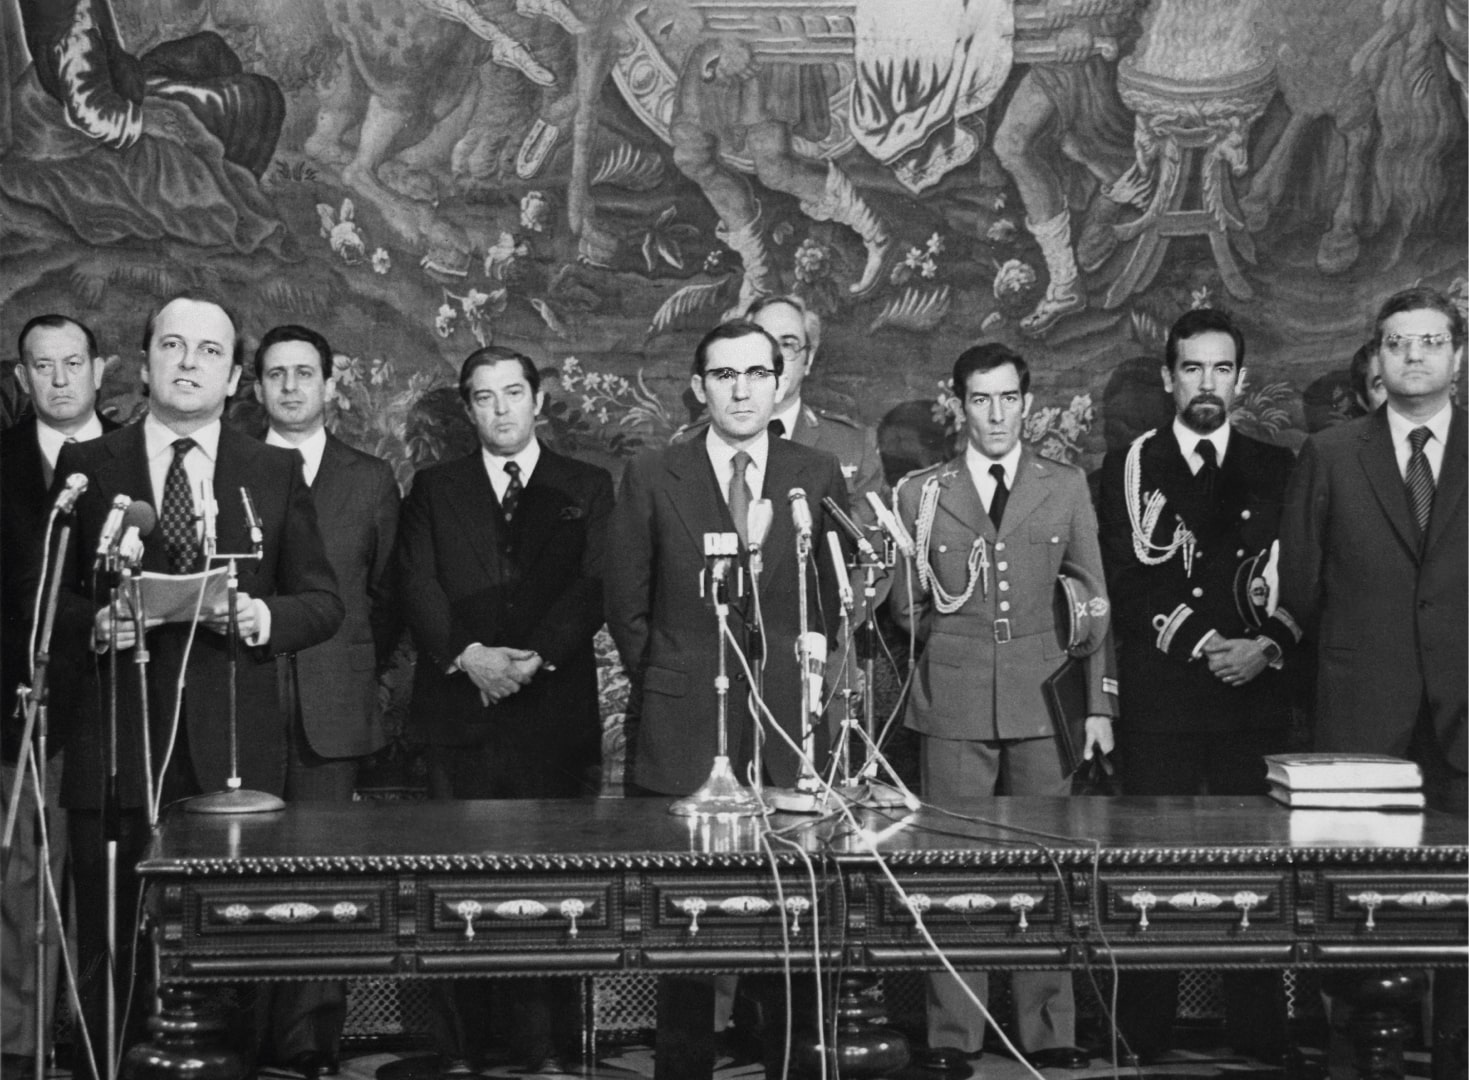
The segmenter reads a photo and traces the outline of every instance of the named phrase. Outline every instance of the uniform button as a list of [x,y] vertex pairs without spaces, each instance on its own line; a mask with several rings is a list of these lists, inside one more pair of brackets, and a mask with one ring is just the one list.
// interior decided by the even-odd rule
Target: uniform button
[[999,587],[1000,591],[1009,591],[1010,583],[1003,580],[999,582]]
[[1243,558],[1246,554],[1245,549],[1238,549],[1236,555],[1239,558]]
[[1008,570],[1008,562],[999,562],[997,565],[997,571],[1003,572]]
[[995,545],[995,549],[997,552],[1005,550],[1005,542],[997,542]]
[[1251,511],[1248,509],[1243,509],[1241,512],[1241,518],[1245,520],[1250,519],[1251,515]]
[[1199,587],[1195,587],[1192,591],[1192,595],[1196,598],[1201,598],[1203,595],[1203,589]]
[[1008,612],[1010,609],[1010,603],[1007,601],[1001,601],[998,608],[1002,611]]
[[1058,544],[1060,539],[1059,536],[1053,535],[1049,541],[1053,544]]
[[937,550],[941,553],[945,553],[948,549],[947,544],[940,544]]

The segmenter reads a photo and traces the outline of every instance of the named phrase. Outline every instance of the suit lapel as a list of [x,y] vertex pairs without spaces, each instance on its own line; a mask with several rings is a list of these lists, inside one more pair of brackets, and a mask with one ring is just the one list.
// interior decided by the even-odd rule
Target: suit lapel
[[[99,466],[97,479],[100,491],[126,494],[137,500],[143,500],[154,506],[155,512],[159,510],[152,487],[143,422],[138,422],[124,429],[108,446],[109,458]],[[144,542],[143,570],[162,573],[170,572],[161,528],[155,528]]]
[[674,511],[684,526],[694,547],[702,558],[704,533],[708,531],[733,531],[733,524],[726,505],[719,491],[703,440],[671,446],[666,461],[670,482],[669,486]]
[[565,467],[563,458],[542,444],[540,457],[526,486],[513,522],[515,548],[523,565],[533,564],[541,553],[550,550],[549,542],[563,509],[573,504],[567,494],[564,484]]
[[1425,557],[1443,536],[1450,522],[1454,519],[1458,505],[1466,496],[1466,473],[1469,469],[1465,459],[1469,457],[1469,438],[1466,434],[1466,414],[1455,407],[1452,413],[1449,433],[1434,499],[1427,540],[1424,546]]
[[1039,481],[1049,472],[1050,465],[1026,446],[1022,451],[1018,464],[1014,486],[1007,501],[999,532],[1000,539],[1008,537],[1050,496],[1049,488]]
[[966,457],[962,454],[946,464],[937,475],[943,490],[939,503],[940,508],[960,523],[968,531],[991,541],[995,538],[995,529],[979,495],[977,487],[967,466]]
[[18,459],[12,474],[18,482],[18,487],[13,496],[15,501],[12,505],[24,503],[40,507],[45,503],[49,485],[46,476],[46,470],[37,432],[37,419],[31,415],[18,424],[13,451]]
[[251,487],[256,473],[254,463],[265,450],[264,445],[224,424],[220,434],[213,487],[218,509],[218,551],[223,554],[250,552],[250,542],[245,520],[241,489],[249,489],[258,509],[261,496]]
[[320,523],[328,522],[347,510],[351,486],[346,481],[352,462],[351,453],[333,436],[328,433],[321,461],[311,487],[313,502]]
[[[763,548],[764,573],[768,576],[775,574],[785,561],[794,559],[796,535],[789,507],[789,493],[792,488],[803,487],[802,477],[785,440],[771,439],[762,495],[772,502],[773,520]],[[821,537],[813,537],[813,557],[820,553],[814,547]],[[815,497],[808,492],[808,503]]]
[[498,578],[502,560],[500,537],[505,525],[499,511],[499,503],[484,465],[481,450],[477,448],[458,463],[451,488],[457,495],[452,505],[463,526],[463,533],[488,575]]
[[1386,518],[1416,562],[1419,558],[1420,538],[1416,523],[1411,517],[1404,480],[1397,463],[1384,406],[1374,415],[1364,431],[1358,457],[1369,484]]

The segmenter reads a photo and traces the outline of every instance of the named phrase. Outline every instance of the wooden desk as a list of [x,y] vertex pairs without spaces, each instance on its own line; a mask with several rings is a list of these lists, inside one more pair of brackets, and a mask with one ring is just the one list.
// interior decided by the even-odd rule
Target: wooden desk
[[173,813],[142,863],[163,984],[358,976],[441,977],[551,973],[768,971],[813,965],[813,926],[825,961],[873,971],[939,967],[915,926],[913,907],[959,968],[1125,967],[1388,969],[1469,965],[1469,857],[1465,822],[1443,815],[1291,812],[1264,798],[976,799],[968,809],[983,825],[925,810],[893,829],[903,811],[863,814],[870,829],[889,831],[879,846],[906,899],[844,824],[776,817],[815,865],[815,910],[801,853],[773,844],[783,897],[751,823],[711,827],[668,816],[665,800],[301,804],[277,813],[236,817]]

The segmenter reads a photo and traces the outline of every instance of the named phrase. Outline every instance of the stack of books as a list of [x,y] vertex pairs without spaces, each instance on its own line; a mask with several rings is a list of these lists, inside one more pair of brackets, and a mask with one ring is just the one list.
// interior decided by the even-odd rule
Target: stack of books
[[1272,798],[1291,808],[1328,809],[1400,810],[1422,809],[1425,805],[1420,768],[1415,762],[1385,755],[1361,754],[1307,753],[1266,755],[1267,777]]

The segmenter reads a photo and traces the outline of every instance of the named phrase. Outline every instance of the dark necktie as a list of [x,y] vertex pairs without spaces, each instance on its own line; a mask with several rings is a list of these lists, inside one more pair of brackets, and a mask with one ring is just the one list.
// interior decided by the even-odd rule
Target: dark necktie
[[751,463],[751,457],[746,451],[740,450],[732,458],[732,470],[728,492],[728,506],[742,546],[748,545],[747,526],[752,493],[745,476],[747,468]]
[[1003,466],[997,463],[990,466],[989,473],[995,480],[995,488],[989,506],[989,515],[997,531],[1000,527],[1007,502],[1009,493],[1005,481],[1005,471]]
[[510,479],[501,502],[501,507],[504,520],[507,525],[511,523],[524,491],[523,485],[520,478],[520,466],[515,461],[511,460],[505,463],[504,468]]
[[1431,469],[1424,452],[1424,446],[1433,433],[1426,427],[1418,427],[1409,433],[1411,452],[1405,479],[1409,501],[1420,531],[1425,533],[1431,515],[1435,486]]
[[[50,488],[54,478],[54,465],[47,461],[43,454],[42,461],[43,478],[46,488]],[[72,444],[78,441],[72,436],[67,436],[64,441],[64,444]]]
[[784,437],[786,429],[783,420],[777,418],[770,421],[768,428],[769,434],[771,438],[780,438]]
[[171,572],[175,574],[191,573],[195,568],[199,551],[194,509],[184,460],[187,453],[197,445],[192,438],[180,438],[173,443],[174,454],[165,478],[160,522]]
[[1197,443],[1196,451],[1203,463],[1197,475],[1200,488],[1207,498],[1212,498],[1218,473],[1218,462],[1215,444],[1211,440],[1202,439]]

